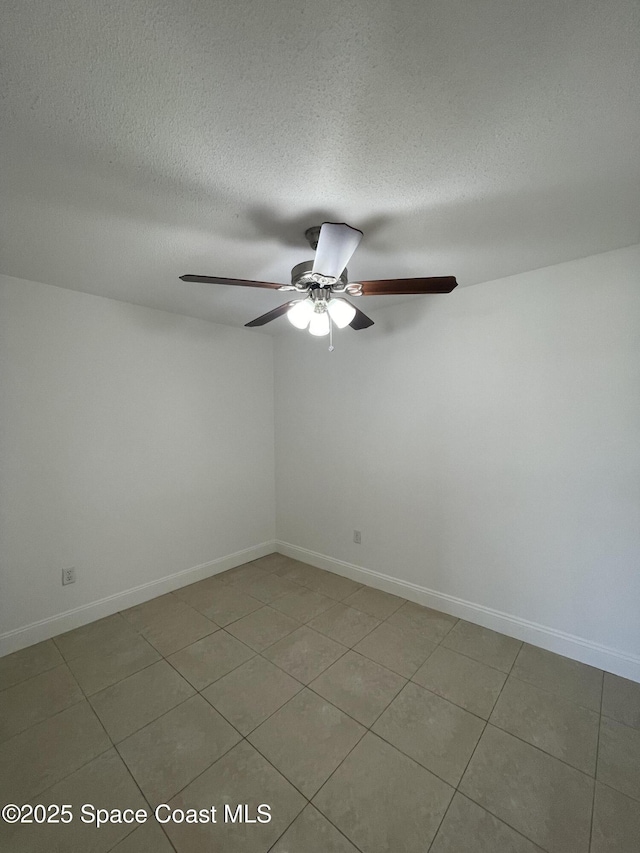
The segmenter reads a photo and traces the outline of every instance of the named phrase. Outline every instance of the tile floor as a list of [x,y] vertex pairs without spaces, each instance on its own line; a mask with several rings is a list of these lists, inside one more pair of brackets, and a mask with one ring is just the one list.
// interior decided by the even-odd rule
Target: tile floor
[[[276,554],[274,554],[0,659],[0,803],[71,804],[75,818],[69,824],[0,825],[0,849],[20,853],[43,851],[66,853],[201,853],[218,850],[227,853],[429,853],[637,853],[640,849],[640,685]],[[145,824],[110,822],[99,828],[80,819],[83,803],[111,810],[144,809],[152,816]],[[163,802],[177,810],[218,808],[217,823],[157,823],[152,810]],[[224,805],[247,804],[250,818],[262,802],[272,807],[270,823],[223,822]]]

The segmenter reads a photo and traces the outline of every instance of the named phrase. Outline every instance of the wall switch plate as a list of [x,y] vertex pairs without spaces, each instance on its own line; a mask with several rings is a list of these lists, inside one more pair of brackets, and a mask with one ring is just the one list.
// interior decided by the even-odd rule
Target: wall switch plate
[[353,535],[353,540],[355,544],[361,544],[361,532],[358,530],[354,530]]
[[62,584],[65,585],[71,584],[76,582],[76,571],[75,567],[70,567],[62,570]]

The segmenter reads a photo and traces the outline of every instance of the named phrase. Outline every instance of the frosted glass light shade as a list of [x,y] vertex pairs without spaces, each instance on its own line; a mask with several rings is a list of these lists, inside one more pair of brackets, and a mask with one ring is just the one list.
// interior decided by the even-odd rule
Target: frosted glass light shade
[[330,223],[324,222],[321,227],[312,272],[338,280],[348,263],[363,236],[362,232],[343,223]]
[[355,317],[356,311],[355,307],[345,300],[340,298],[333,298],[328,303],[328,311],[332,320],[339,329],[345,328]]
[[309,333],[316,336],[323,336],[329,334],[330,328],[330,321],[328,312],[324,311],[321,313],[314,313],[309,324]]
[[312,300],[308,298],[297,302],[287,310],[287,317],[292,324],[297,328],[302,329],[306,329],[314,313],[314,304]]

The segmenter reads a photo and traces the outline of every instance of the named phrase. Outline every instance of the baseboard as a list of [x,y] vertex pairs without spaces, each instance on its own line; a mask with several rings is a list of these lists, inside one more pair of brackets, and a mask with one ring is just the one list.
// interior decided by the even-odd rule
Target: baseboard
[[276,550],[275,541],[269,541],[213,560],[118,593],[0,635],[0,657],[102,618],[190,584],[267,555]]
[[640,683],[640,658],[555,629],[443,593],[433,590],[346,562],[282,541],[275,541],[276,550],[287,556],[418,603],[441,611],[581,662]]

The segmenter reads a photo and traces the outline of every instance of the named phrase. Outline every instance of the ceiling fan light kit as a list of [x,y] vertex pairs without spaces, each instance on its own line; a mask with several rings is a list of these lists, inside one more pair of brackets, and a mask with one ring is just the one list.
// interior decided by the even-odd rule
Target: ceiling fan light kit
[[321,336],[329,333],[331,321],[340,329],[344,328],[351,323],[356,314],[356,308],[346,300],[339,297],[327,298],[324,288],[317,288],[305,299],[296,301],[288,308],[286,315],[291,324],[297,328],[303,330],[309,327],[309,332],[314,335]]
[[247,327],[261,326],[285,314],[293,326],[301,330],[308,329],[309,333],[319,337],[331,334],[333,325],[340,329],[348,325],[357,330],[373,326],[373,321],[343,297],[345,293],[350,296],[449,293],[458,285],[454,276],[353,282],[348,281],[347,265],[363,237],[363,232],[344,223],[326,222],[308,229],[304,234],[316,254],[314,260],[300,263],[292,269],[291,284],[281,285],[275,283],[192,275],[180,276],[183,281],[267,288],[304,294],[305,298],[287,302],[246,324]]

